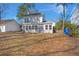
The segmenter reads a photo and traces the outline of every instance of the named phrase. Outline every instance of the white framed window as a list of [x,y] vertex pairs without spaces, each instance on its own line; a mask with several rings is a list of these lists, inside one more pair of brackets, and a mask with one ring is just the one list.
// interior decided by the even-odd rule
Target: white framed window
[[0,31],[1,33],[1,29],[0,27]]
[[34,29],[34,26],[32,24],[32,29]]
[[49,25],[49,30],[53,29],[52,28],[52,25]]
[[31,30],[31,25],[29,25],[29,30]]
[[26,26],[26,30],[28,30],[28,26]]
[[25,26],[22,26],[22,29],[25,29]]
[[35,26],[35,30],[39,29],[38,28],[36,24]]
[[48,30],[48,25],[45,25],[45,29]]

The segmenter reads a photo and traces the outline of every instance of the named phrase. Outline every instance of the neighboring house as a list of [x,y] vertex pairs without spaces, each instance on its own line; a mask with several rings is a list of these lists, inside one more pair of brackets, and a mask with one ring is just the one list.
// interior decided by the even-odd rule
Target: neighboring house
[[0,32],[7,32],[12,31],[16,31],[20,30],[19,24],[14,20],[1,20],[0,23]]
[[71,23],[77,25],[79,25],[79,6],[77,6],[74,10],[70,19],[71,19]]
[[36,32],[39,33],[37,32],[42,33],[53,33],[53,26],[55,26],[55,23],[53,22],[45,22],[44,18],[43,20],[43,15],[40,13],[33,13],[31,14],[30,14],[23,18],[21,22],[22,22],[22,30],[26,32],[34,32],[32,33]]

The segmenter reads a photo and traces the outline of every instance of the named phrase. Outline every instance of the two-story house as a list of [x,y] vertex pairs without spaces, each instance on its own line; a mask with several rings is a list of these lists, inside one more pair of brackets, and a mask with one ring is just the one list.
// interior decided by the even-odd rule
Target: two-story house
[[53,22],[44,22],[43,15],[40,13],[31,13],[33,14],[28,14],[27,16],[23,18],[21,22],[22,24],[22,30],[26,32],[39,33],[53,33],[53,26],[55,26],[55,23]]

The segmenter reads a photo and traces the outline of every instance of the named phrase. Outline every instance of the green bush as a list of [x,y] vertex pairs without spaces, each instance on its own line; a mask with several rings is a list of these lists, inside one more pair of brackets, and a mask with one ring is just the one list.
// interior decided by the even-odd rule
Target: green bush
[[[69,30],[69,36],[75,37],[79,37],[79,29],[75,26],[77,25],[71,24],[72,23],[68,21],[64,21],[64,27],[68,28]],[[62,28],[62,26],[63,20],[59,20],[61,21],[57,22],[55,27],[57,30],[61,30]]]
[[72,24],[69,22],[65,22],[65,27],[69,29],[69,36],[76,37],[78,37],[79,33],[77,27],[76,29],[76,25]]
[[63,20],[61,20],[57,22],[55,26],[56,30],[61,30],[62,28],[62,24]]

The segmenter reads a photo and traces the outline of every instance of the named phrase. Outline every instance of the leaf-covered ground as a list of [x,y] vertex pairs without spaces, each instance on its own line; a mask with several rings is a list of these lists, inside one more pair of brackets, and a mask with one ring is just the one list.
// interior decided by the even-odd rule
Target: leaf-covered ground
[[35,56],[42,55],[40,56],[45,55],[79,55],[79,49],[78,44],[79,42],[77,40],[79,39],[75,39],[67,36],[63,36],[63,34],[61,33],[48,34],[40,33],[29,33],[15,32],[8,32],[6,33],[0,33],[0,55],[5,56],[9,55],[10,56],[16,56],[17,55],[19,56],[23,55],[21,56],[34,55]]

